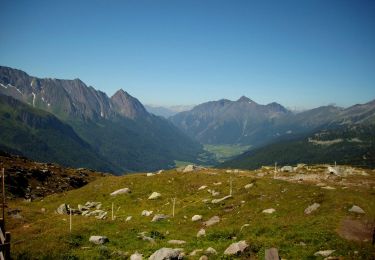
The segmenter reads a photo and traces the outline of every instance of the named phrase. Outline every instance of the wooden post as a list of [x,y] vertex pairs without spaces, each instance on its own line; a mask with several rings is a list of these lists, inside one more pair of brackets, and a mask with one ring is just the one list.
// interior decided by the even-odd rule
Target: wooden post
[[112,201],[112,222],[114,219],[114,204]]
[[230,196],[232,196],[232,176],[230,176]]
[[69,206],[70,220],[70,234],[72,231],[72,211],[70,207]]
[[173,204],[172,215],[174,218],[175,214],[175,206],[176,198],[173,198]]
[[4,228],[5,226],[5,171],[3,167],[2,169],[2,194],[3,198],[2,203],[3,203],[2,208],[2,218],[4,222]]
[[4,255],[5,259],[11,259],[10,248],[10,244],[11,236],[10,232],[5,232],[5,242]]

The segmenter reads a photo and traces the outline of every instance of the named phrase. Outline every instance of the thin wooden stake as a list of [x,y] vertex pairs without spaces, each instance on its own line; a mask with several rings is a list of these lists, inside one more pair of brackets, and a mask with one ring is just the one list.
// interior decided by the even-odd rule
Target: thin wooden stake
[[274,178],[276,178],[277,168],[277,162],[275,162],[274,171]]
[[230,178],[230,194],[232,197],[232,175]]
[[175,206],[176,198],[173,198],[173,207],[172,214],[174,218],[175,215]]
[[72,231],[72,212],[71,208],[69,208],[70,216],[70,234]]
[[112,222],[114,219],[114,204],[112,201]]

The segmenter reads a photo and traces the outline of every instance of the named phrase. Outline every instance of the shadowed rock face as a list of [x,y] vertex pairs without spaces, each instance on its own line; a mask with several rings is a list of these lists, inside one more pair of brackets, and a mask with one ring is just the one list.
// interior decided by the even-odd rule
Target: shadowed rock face
[[133,119],[140,117],[147,117],[148,113],[140,102],[135,98],[130,95],[126,92],[124,90],[120,89],[111,97],[111,102],[115,111],[122,115],[123,116]]

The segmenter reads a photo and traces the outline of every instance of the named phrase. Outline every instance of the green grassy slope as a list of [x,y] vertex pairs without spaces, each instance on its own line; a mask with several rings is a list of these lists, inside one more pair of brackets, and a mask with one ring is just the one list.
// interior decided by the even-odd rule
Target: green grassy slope
[[363,126],[355,126],[336,128],[330,130],[320,131],[314,134],[285,141],[276,142],[257,149],[252,150],[245,153],[223,163],[219,167],[225,168],[228,167],[246,169],[255,169],[265,165],[273,165],[276,161],[279,165],[303,163],[332,163],[335,161],[341,164],[348,164],[363,167],[375,167],[375,125]]
[[35,160],[46,162],[56,162],[66,166],[94,168],[103,171],[112,171],[116,170],[100,156],[93,151],[88,143],[84,142],[74,131],[70,126],[62,122],[51,114],[22,103],[10,97],[0,95],[0,147],[4,150],[21,154]]
[[[258,177],[259,173],[268,174],[260,171],[229,174],[222,170],[210,169],[195,173],[182,174],[172,170],[147,178],[144,173],[118,177],[110,176],[93,182],[82,188],[62,194],[58,194],[47,197],[42,201],[28,203],[21,201],[10,201],[10,208],[17,208],[21,210],[22,219],[9,219],[8,228],[12,233],[12,253],[15,258],[28,257],[32,258],[75,259],[117,259],[113,254],[119,250],[132,254],[137,251],[148,257],[156,250],[162,247],[183,247],[187,254],[196,249],[216,248],[218,256],[211,256],[210,259],[222,259],[224,250],[234,241],[245,240],[250,244],[250,251],[244,257],[251,255],[259,259],[264,259],[264,249],[277,246],[282,259],[321,259],[314,256],[315,251],[330,249],[337,250],[333,255],[347,258],[370,259],[374,256],[374,248],[370,242],[358,242],[346,240],[338,235],[337,231],[343,218],[350,217],[359,220],[375,220],[375,194],[371,187],[374,183],[375,171],[367,171],[368,176],[352,176],[345,178],[347,183],[353,182],[361,185],[346,185],[347,189],[342,189],[337,180],[323,179],[331,186],[335,186],[336,190],[325,190],[313,183],[303,182],[295,183],[271,178],[274,174]],[[68,203],[76,208],[78,204],[83,204],[87,201],[98,201],[103,203],[103,209],[107,210],[109,218],[105,220],[98,220],[93,217],[73,216],[72,233],[69,233],[69,216],[56,214],[55,209],[62,203]],[[214,198],[205,190],[197,191],[201,184],[220,192],[220,197],[228,194],[230,175],[233,181],[233,197],[219,204],[205,203],[201,200]],[[191,217],[196,214],[202,215],[204,221],[216,215],[222,219],[218,224],[206,228],[206,237],[196,238],[196,234],[202,226],[201,222],[192,222]],[[143,210],[151,210],[155,213],[172,214],[172,198],[177,198],[176,203],[175,216],[160,222],[151,222],[151,217],[140,216]],[[87,241],[91,235],[106,235],[110,241],[104,246],[93,245]],[[110,197],[110,192],[128,186],[133,193]],[[310,215],[304,215],[304,209],[315,202],[320,203],[321,207]],[[367,214],[361,215],[347,212],[354,203],[364,209]],[[138,232],[147,232],[148,236],[154,237],[156,245],[138,238]],[[172,239],[186,240],[187,244],[180,246],[169,245],[167,241]],[[162,198],[153,201],[146,199],[154,191],[161,192]],[[268,208],[274,208],[277,212],[268,215],[261,212]],[[110,219],[112,203],[114,204],[116,220]],[[313,168],[312,173],[323,174],[324,168]],[[244,185],[250,183],[255,185],[250,189],[245,189]],[[128,215],[133,217],[131,221],[124,221]],[[199,259],[200,254],[188,259]],[[219,181],[222,185],[213,185]],[[245,223],[249,225],[240,229]]]

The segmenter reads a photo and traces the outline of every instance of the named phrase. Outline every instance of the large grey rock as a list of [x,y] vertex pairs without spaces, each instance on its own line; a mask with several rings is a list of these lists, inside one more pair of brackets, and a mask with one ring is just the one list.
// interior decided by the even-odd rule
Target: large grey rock
[[313,204],[307,207],[304,211],[305,214],[310,214],[314,211],[318,209],[320,206],[320,204],[318,203],[313,203]]
[[200,168],[200,167],[193,165],[187,165],[183,170],[182,172],[184,173],[191,172],[197,170],[201,169]]
[[68,214],[69,214],[69,206],[66,204],[62,204],[57,208],[56,212],[61,215]]
[[213,225],[219,222],[220,222],[220,217],[216,216],[214,216],[208,220],[207,221],[203,223],[203,225],[208,227]]
[[164,248],[161,248],[153,253],[149,258],[149,260],[167,260],[178,259],[179,255],[180,255],[181,251],[180,249]]
[[106,236],[99,236],[95,235],[97,236],[92,236],[89,238],[89,242],[96,244],[103,244],[110,241],[109,240]]
[[157,192],[153,192],[148,198],[150,200],[154,200],[162,196],[161,195],[161,194]]
[[117,190],[113,192],[109,195],[114,196],[115,196],[123,194],[126,194],[131,192],[129,188],[124,188]]
[[278,260],[280,259],[278,254],[278,250],[275,248],[269,248],[271,249],[266,249],[265,252],[265,260]]
[[100,209],[102,204],[100,203],[102,202],[88,202],[90,201],[86,202],[84,206],[88,208],[93,208]]
[[360,214],[365,214],[365,211],[363,209],[356,205],[353,205],[351,209],[348,210],[351,212],[357,213]]
[[154,216],[152,220],[152,222],[157,222],[168,218],[170,216],[162,214],[158,214]]
[[216,204],[221,202],[227,199],[233,197],[230,195],[228,195],[224,197],[219,199],[213,199],[211,202],[212,204]]
[[247,249],[249,245],[247,244],[245,240],[243,240],[238,242],[237,242],[230,245],[224,252],[225,255],[238,255],[242,253]]

